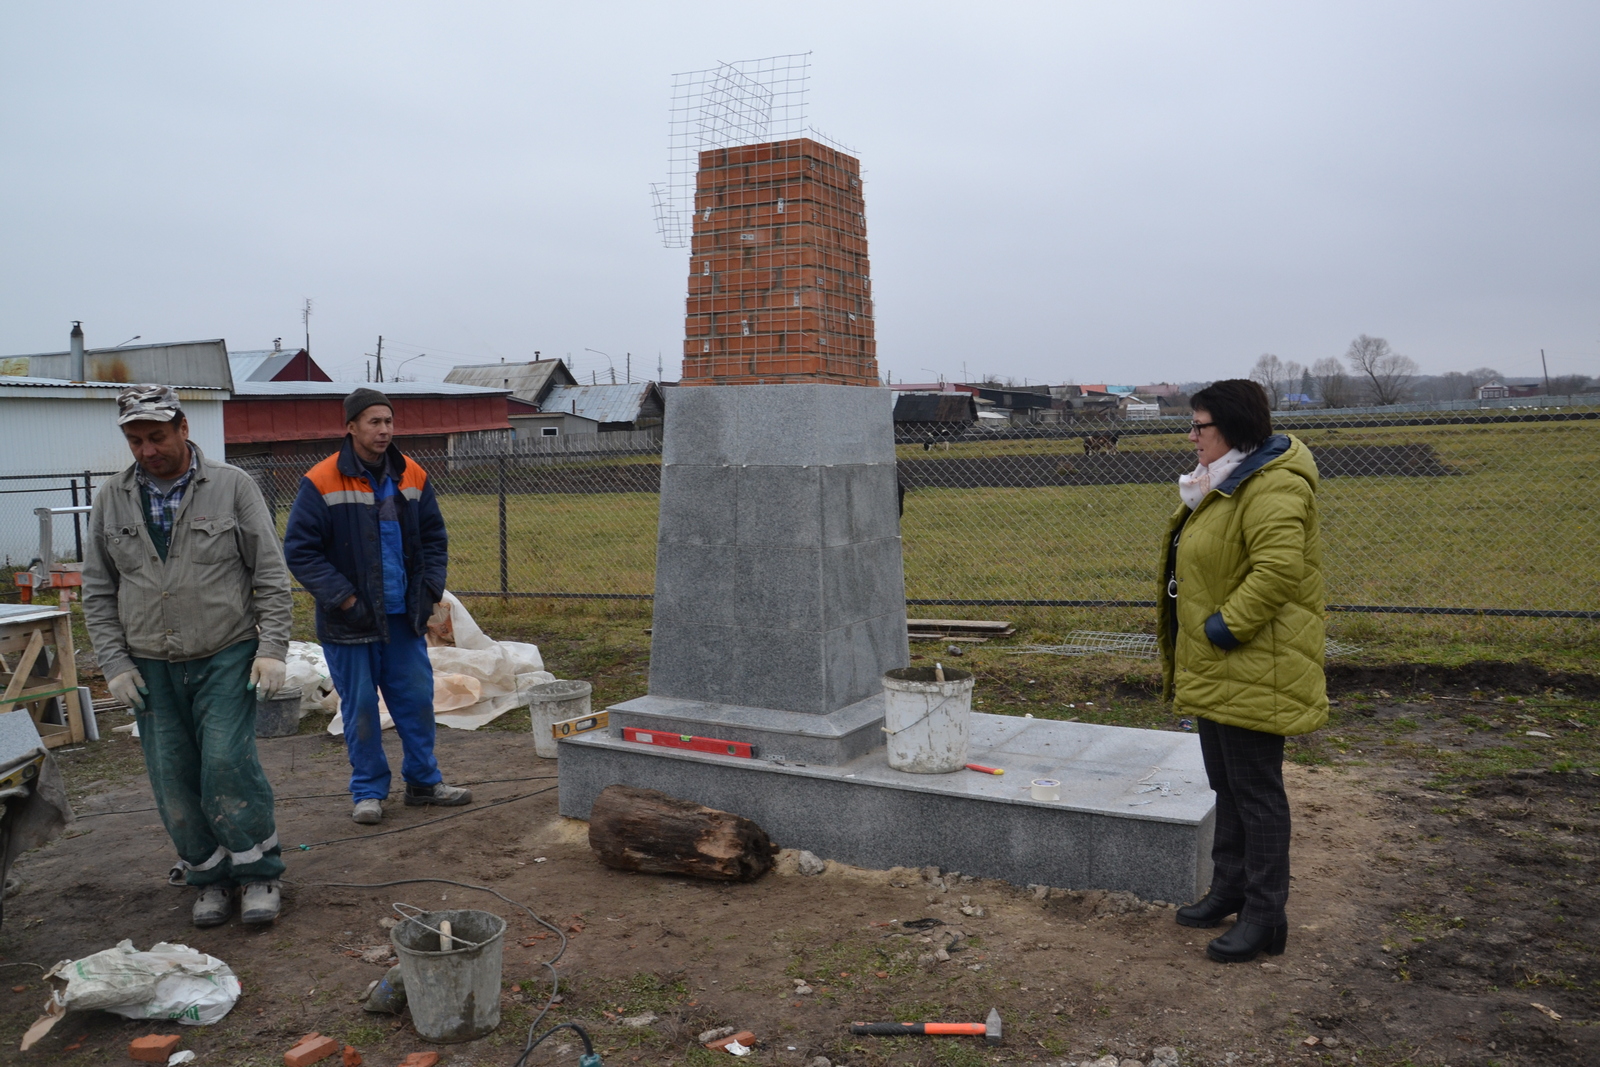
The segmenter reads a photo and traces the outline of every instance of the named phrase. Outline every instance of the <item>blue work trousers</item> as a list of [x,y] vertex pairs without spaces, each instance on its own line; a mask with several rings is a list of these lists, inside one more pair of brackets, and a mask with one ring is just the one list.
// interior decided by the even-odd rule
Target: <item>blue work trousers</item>
[[403,614],[388,615],[389,641],[357,644],[328,643],[323,646],[332,681],[338,693],[347,753],[352,768],[350,791],[354,801],[387,798],[392,777],[382,741],[378,704],[379,689],[403,747],[402,777],[408,784],[429,787],[443,780],[434,755],[435,725],[433,702],[433,675],[424,637],[413,635],[409,618]]

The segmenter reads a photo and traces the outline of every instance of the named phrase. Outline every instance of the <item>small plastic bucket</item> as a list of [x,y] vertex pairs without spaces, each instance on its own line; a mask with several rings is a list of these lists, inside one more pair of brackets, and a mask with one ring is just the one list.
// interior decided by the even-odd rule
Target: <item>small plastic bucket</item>
[[278,737],[297,734],[299,726],[299,712],[303,693],[299,687],[290,687],[281,690],[272,700],[257,700],[255,733],[257,737]]
[[[407,1002],[416,1030],[423,1038],[440,1044],[475,1040],[493,1031],[500,1023],[503,939],[507,923],[494,913],[475,910],[447,910],[421,913],[398,924],[391,931],[391,940],[397,954]],[[439,922],[450,921],[455,947],[448,951],[439,951]]]
[[962,769],[967,761],[973,676],[970,672],[944,667],[944,682],[937,681],[934,668],[912,667],[886,671],[882,680],[885,693],[885,725],[888,765],[894,769],[915,773],[948,773]]
[[558,755],[558,744],[551,731],[552,723],[589,715],[591,710],[592,683],[575,680],[558,680],[532,685],[519,690],[519,698],[527,702],[536,753],[541,757],[555,759]]

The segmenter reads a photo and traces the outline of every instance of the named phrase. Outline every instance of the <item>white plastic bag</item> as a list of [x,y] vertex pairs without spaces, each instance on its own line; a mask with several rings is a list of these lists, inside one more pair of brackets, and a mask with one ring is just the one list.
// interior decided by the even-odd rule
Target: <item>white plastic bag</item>
[[159,943],[147,951],[136,950],[128,939],[114,947],[77,960],[63,960],[45,976],[54,991],[45,1013],[26,1033],[21,1046],[24,1052],[70,1010],[102,1010],[136,1019],[158,1019],[188,1025],[209,1025],[229,1014],[242,992],[239,980],[225,962],[181,944]]
[[326,711],[337,712],[339,708],[339,697],[333,685],[323,649],[318,643],[290,641],[286,663],[285,687],[298,687],[301,691],[301,716],[311,711]]

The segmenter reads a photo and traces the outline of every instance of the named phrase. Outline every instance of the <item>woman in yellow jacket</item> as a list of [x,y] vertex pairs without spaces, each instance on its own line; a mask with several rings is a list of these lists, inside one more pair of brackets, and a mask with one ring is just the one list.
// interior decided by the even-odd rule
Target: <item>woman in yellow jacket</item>
[[1285,951],[1291,817],[1282,777],[1284,737],[1310,732],[1325,724],[1328,709],[1324,677],[1324,587],[1316,499],[1318,472],[1308,448],[1294,437],[1273,434],[1267,397],[1257,382],[1226,379],[1194,394],[1191,435],[1200,465],[1178,481],[1181,504],[1170,521],[1164,543],[1158,633],[1163,665],[1164,697],[1198,719],[1203,761],[1217,798],[1212,883],[1205,898],[1177,910],[1179,924],[1208,929],[1237,913],[1236,925],[1206,947],[1210,958],[1227,964]]

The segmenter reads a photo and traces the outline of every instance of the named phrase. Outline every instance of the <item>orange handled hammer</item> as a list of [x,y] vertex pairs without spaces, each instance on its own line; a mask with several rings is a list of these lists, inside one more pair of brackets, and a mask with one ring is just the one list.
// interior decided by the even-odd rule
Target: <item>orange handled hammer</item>
[[1001,1045],[1002,1024],[997,1009],[992,1008],[985,1023],[941,1023],[937,1022],[921,1023],[852,1023],[850,1031],[853,1035],[876,1036],[934,1035],[967,1035],[984,1036],[988,1046]]

